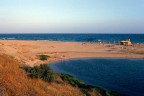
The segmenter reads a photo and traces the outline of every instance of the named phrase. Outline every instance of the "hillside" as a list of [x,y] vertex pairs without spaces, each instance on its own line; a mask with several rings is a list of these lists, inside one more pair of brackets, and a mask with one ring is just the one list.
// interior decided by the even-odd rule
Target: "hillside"
[[38,66],[31,67],[23,65],[18,61],[12,57],[7,55],[1,54],[0,55],[0,96],[128,96],[124,94],[102,88],[89,85],[86,84],[67,74],[58,74],[54,72],[46,65],[45,64]]
[[[28,77],[26,72],[22,69],[22,65],[19,64],[17,60],[14,60],[14,58],[6,55],[0,55],[0,95],[5,96],[84,96],[86,95],[82,93],[79,88],[75,87],[73,87],[69,84],[65,82],[64,82],[60,84],[53,82],[55,83],[47,83],[39,79],[32,79],[29,77]],[[90,95],[96,96],[100,96],[99,93],[94,92]]]
[[26,73],[25,72],[18,63],[18,62],[11,57],[9,56],[4,55],[0,55],[0,94],[3,94],[5,96],[17,96],[15,95],[22,96],[63,96],[61,95],[70,96],[83,96],[79,89],[72,87],[71,86],[67,84],[63,84],[62,86],[54,83],[49,84],[38,79],[37,80],[35,79],[28,78]]

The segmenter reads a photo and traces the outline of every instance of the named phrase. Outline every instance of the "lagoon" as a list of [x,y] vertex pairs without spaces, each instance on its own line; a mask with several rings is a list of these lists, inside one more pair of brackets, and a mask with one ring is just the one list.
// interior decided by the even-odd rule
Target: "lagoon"
[[144,96],[144,91],[143,93],[144,87],[144,59],[122,59],[116,58],[118,59],[102,58],[83,58],[79,59],[74,59],[56,62],[49,65],[53,70],[59,73],[66,73],[74,76],[80,80],[81,80],[89,84],[96,86],[98,86],[113,90],[123,93],[129,94],[131,96]]

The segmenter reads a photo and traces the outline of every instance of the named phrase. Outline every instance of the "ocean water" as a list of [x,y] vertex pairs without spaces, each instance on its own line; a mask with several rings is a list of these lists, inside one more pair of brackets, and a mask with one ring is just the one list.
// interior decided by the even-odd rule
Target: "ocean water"
[[92,85],[99,86],[109,89],[117,91],[123,93],[129,94],[129,96],[144,96],[144,59],[118,59],[96,58],[86,58],[84,59],[75,59],[57,62],[53,63],[49,65],[53,70],[59,73],[67,73],[76,77],[81,80],[86,82],[87,83]]
[[144,43],[144,34],[0,34],[0,39],[5,40],[5,39],[8,40],[42,40],[57,41],[69,41],[84,42],[95,42],[99,41],[108,42],[112,42],[110,43],[117,42],[123,40],[129,39],[130,38],[133,43]]

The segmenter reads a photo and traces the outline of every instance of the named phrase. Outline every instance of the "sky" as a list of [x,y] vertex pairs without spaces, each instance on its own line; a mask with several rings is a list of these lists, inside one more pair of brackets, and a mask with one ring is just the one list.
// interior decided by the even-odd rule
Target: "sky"
[[144,33],[144,0],[0,0],[0,33]]

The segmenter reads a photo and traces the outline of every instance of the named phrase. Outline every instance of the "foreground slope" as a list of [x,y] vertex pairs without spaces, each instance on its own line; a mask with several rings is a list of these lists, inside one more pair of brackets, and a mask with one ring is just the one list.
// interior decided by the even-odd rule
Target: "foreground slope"
[[[102,88],[89,85],[86,84],[67,74],[57,74],[54,72],[53,74],[57,75],[56,76],[55,80],[52,82],[47,82],[48,78],[50,81],[50,78],[49,77],[53,75],[51,74],[50,76],[49,72],[50,72],[53,70],[49,70],[48,66],[44,64],[39,66],[31,67],[22,65],[21,63],[12,57],[7,55],[1,54],[0,55],[0,96],[128,96],[125,94],[123,94],[113,91]],[[38,77],[36,78],[30,78],[32,77]],[[27,69],[28,68],[27,72],[25,69],[26,68]]]
[[[18,62],[17,60],[14,60],[14,58],[9,56],[3,55],[0,54],[0,95],[5,96],[86,96],[80,91],[81,90],[75,87],[72,87],[72,86],[64,82],[62,84],[52,83],[47,83],[39,79],[32,79],[28,77],[27,76],[26,72],[20,67],[22,67]],[[96,95],[95,93],[94,95]]]

